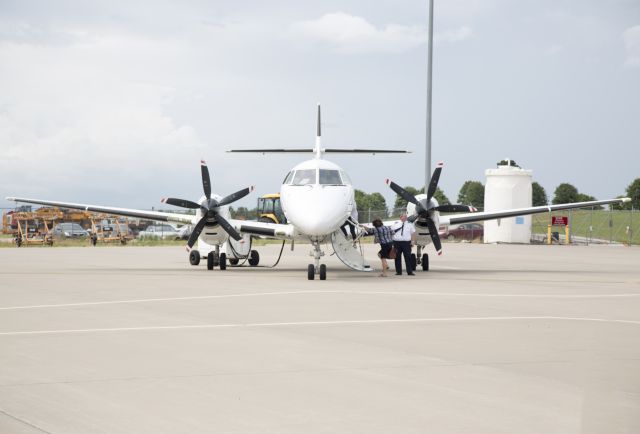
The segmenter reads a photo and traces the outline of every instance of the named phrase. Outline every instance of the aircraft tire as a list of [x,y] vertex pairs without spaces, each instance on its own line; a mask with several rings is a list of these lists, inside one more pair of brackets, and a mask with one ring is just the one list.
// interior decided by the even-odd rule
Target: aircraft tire
[[207,256],[207,269],[209,270],[213,270],[214,268],[214,252],[210,252]]
[[230,258],[229,261],[230,265],[235,266],[239,264],[239,259],[235,258]]
[[250,266],[257,266],[259,263],[260,258],[259,253],[257,250],[251,250],[249,259],[248,261]]
[[411,263],[412,272],[416,270],[417,266],[417,259],[415,254],[413,252],[410,257]]
[[320,280],[326,280],[326,274],[327,268],[325,264],[321,264],[319,270],[319,274]]
[[226,253],[220,253],[219,262],[219,266],[220,270],[226,270],[227,266],[227,262]]
[[189,254],[189,261],[192,266],[197,266],[200,262],[200,255],[198,250],[192,250]]
[[428,254],[424,253],[422,256],[422,267],[423,271],[428,271],[429,269],[429,258]]
[[314,280],[315,278],[315,271],[314,266],[313,264],[309,264],[308,267],[308,280]]

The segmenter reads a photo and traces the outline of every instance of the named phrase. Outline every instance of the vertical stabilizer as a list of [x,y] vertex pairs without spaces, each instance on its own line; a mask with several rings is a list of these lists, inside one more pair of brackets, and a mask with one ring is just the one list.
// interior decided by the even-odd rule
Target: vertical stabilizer
[[320,159],[322,158],[321,135],[321,108],[320,103],[318,103],[317,108],[317,130],[316,141],[314,150],[315,158]]

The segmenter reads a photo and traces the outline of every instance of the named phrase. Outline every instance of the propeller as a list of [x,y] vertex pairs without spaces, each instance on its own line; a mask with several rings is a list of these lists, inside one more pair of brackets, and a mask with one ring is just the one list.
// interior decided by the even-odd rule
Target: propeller
[[253,187],[246,188],[238,191],[218,200],[211,197],[211,184],[209,171],[205,161],[201,159],[201,170],[202,182],[205,198],[201,205],[189,200],[174,198],[164,198],[161,202],[180,207],[191,209],[200,209],[204,216],[196,223],[187,242],[188,249],[192,248],[207,223],[217,223],[226,231],[229,236],[238,241],[243,238],[235,229],[219,212],[219,207],[227,205],[236,201],[248,195],[253,189]]
[[435,211],[442,212],[476,212],[476,208],[469,206],[454,204],[446,204],[435,206],[431,201],[436,191],[443,166],[441,161],[434,171],[427,189],[427,195],[426,199],[419,200],[413,195],[397,184],[387,179],[386,182],[394,192],[407,201],[416,205],[416,214],[409,217],[408,219],[411,223],[420,218],[424,220],[428,228],[434,246],[439,256],[442,254],[442,246],[436,225],[430,214]]

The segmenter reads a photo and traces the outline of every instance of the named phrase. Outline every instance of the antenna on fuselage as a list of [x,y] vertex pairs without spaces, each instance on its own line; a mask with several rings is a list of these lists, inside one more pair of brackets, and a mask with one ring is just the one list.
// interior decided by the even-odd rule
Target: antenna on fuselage
[[317,130],[316,141],[314,150],[315,158],[317,159],[321,159],[322,157],[321,138],[321,107],[320,103],[318,103],[317,108]]

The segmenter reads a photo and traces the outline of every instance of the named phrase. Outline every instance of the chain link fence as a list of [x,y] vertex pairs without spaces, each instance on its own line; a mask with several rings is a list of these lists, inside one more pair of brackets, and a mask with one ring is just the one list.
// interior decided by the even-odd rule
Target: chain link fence
[[[581,209],[560,211],[549,213],[532,215],[532,242],[547,242],[548,227],[553,216],[568,218],[569,234],[569,243],[574,244],[610,244],[615,243],[629,245],[640,245],[640,210],[610,210]],[[552,237],[562,243],[566,242],[565,226],[551,226]]]

